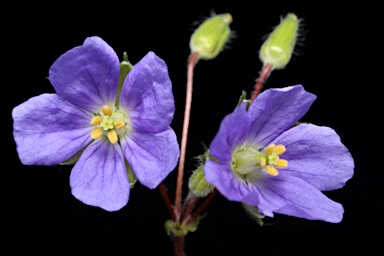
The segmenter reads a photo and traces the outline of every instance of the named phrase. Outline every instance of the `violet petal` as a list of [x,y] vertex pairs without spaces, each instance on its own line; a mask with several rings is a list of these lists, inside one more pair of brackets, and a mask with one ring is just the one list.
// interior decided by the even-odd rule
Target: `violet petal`
[[138,181],[145,186],[152,189],[157,187],[177,165],[178,158],[180,154],[176,136],[174,132],[171,128],[170,128],[158,133],[143,133],[135,131],[130,133],[129,136],[122,138],[120,142],[125,156],[133,171]]
[[249,107],[248,112],[252,119],[253,123],[249,137],[260,146],[264,147],[286,130],[292,127],[306,113],[313,102],[317,97],[313,94],[309,93],[305,91],[302,85],[298,85],[279,89],[269,89],[257,96],[253,103]]
[[230,163],[232,157],[231,155],[232,151],[236,149],[236,147],[240,146],[246,141],[250,131],[251,125],[251,121],[249,117],[246,113],[246,109],[245,102],[235,109],[232,113],[227,115],[222,121],[218,132],[213,140],[210,145],[210,154],[218,160],[223,163]]
[[13,134],[15,139],[20,160],[23,164],[30,165],[49,165],[58,164],[68,159],[88,144],[92,139],[89,134],[92,129],[89,123],[92,117],[92,113],[84,111],[65,101],[55,94],[43,94],[32,98],[14,108],[12,114],[14,121],[14,129]]
[[88,147],[84,151],[72,170],[70,177],[70,185],[72,189],[72,194],[79,200],[86,204],[99,207],[109,211],[117,211],[126,205],[129,199],[130,187],[123,156],[122,151],[118,143],[112,144],[105,140],[100,139],[95,141]]
[[260,211],[264,213],[271,211],[282,214],[304,218],[312,220],[321,220],[333,223],[337,223],[342,220],[344,211],[342,205],[329,199],[315,187],[299,178],[281,173],[277,176],[267,178],[261,183],[256,184],[258,191],[265,200],[260,200],[257,206]]
[[205,178],[207,182],[213,185],[217,188],[219,192],[229,200],[233,201],[242,202],[244,198],[250,193],[256,189],[252,185],[250,186],[245,182],[236,177],[230,168],[230,166],[210,160],[205,163],[204,168]]
[[350,179],[353,175],[354,165],[353,159],[347,148],[341,143],[340,138],[334,130],[330,128],[306,124],[301,124],[285,132],[274,141],[275,144],[283,144],[287,150],[280,158],[288,160],[288,167],[280,171],[285,174],[295,176],[308,182],[322,191],[327,190],[332,190],[340,188],[344,186],[346,181]]
[[49,71],[49,78],[58,95],[75,105],[81,108],[94,112],[104,105],[114,103],[118,87],[118,81],[120,73],[120,66],[118,57],[111,47],[99,37],[90,37],[85,40],[83,45],[73,48],[62,55],[54,62]]
[[159,132],[165,130],[171,123],[175,109],[172,91],[172,84],[168,74],[168,71],[166,63],[152,52],[150,52],[141,59],[138,63],[134,65],[133,69],[129,72],[123,85],[120,102],[120,105],[127,110],[132,121],[131,125],[134,129],[147,132]]

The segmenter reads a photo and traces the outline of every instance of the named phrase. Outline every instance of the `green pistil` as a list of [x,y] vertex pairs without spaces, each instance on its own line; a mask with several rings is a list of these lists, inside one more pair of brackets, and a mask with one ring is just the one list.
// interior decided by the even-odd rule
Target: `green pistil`
[[114,128],[113,122],[114,122],[112,118],[108,117],[104,117],[100,125],[102,126],[105,131],[106,131],[110,130]]
[[268,164],[273,164],[271,165],[277,164],[278,160],[279,160],[279,156],[275,153],[274,152],[272,153],[269,155],[268,154],[267,160]]

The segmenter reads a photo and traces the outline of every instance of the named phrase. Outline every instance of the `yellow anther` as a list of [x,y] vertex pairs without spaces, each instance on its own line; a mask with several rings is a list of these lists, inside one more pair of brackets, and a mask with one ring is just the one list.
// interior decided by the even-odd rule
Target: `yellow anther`
[[107,105],[105,105],[101,108],[103,113],[103,114],[107,116],[111,116],[113,111],[111,107]]
[[92,126],[99,125],[101,122],[102,121],[102,117],[100,116],[96,116],[92,118],[91,123]]
[[99,128],[95,128],[97,129],[92,130],[90,134],[91,138],[93,139],[97,139],[101,137],[102,137],[103,133],[101,129]]
[[120,129],[124,127],[125,127],[125,123],[121,120],[118,120],[114,121],[113,125],[114,125],[116,129]]
[[283,168],[286,168],[288,165],[288,161],[283,159],[279,159],[276,164],[273,165],[277,168],[281,168],[279,169]]
[[268,155],[272,153],[274,148],[277,146],[274,144],[270,144],[272,145],[267,146],[265,153]]
[[264,168],[269,175],[273,176],[277,176],[278,174],[278,173],[277,169],[271,166],[265,166]]
[[278,155],[280,155],[286,152],[286,149],[284,145],[280,144],[276,146],[275,146],[272,151]]
[[115,131],[116,130],[112,130],[108,132],[107,135],[108,138],[111,143],[114,144],[118,141],[118,137]]
[[264,157],[261,157],[259,161],[260,163],[260,167],[264,168],[266,165],[266,161],[267,163],[266,157],[262,156]]

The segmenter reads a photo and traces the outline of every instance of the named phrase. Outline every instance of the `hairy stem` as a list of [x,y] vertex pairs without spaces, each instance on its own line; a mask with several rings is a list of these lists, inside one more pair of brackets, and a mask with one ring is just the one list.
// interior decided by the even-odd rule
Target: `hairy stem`
[[193,210],[195,206],[199,199],[200,198],[196,196],[191,193],[189,193],[189,196],[188,194],[181,216],[180,221],[183,225],[183,223],[187,223],[189,218],[190,218],[190,214]]
[[165,185],[162,183],[160,183],[158,187],[163,198],[167,208],[170,214],[173,221],[177,220],[176,219],[176,217],[175,213],[174,208],[168,195]]
[[264,83],[266,79],[269,75],[271,72],[272,66],[270,63],[266,63],[268,64],[264,65],[262,69],[258,79],[257,78],[257,82],[255,86],[250,100],[253,101],[260,92]]
[[184,248],[185,236],[175,236],[173,237],[174,241],[175,251],[175,256],[185,256]]
[[191,223],[203,212],[212,200],[216,194],[217,192],[217,190],[215,188],[205,199],[192,215],[187,221],[186,224]]
[[193,73],[196,62],[198,58],[198,52],[194,52],[189,56],[187,75],[186,95],[186,99],[183,125],[182,136],[180,151],[180,155],[178,169],[177,182],[175,199],[175,203],[176,219],[180,220],[181,211],[182,191],[183,179],[185,160],[186,149],[189,123],[192,99],[193,81]]

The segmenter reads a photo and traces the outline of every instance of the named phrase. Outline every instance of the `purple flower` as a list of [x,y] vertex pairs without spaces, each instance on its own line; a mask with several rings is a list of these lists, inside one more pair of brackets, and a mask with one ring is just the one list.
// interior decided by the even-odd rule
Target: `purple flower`
[[49,78],[57,94],[44,94],[34,97],[14,108],[12,114],[14,121],[14,135],[20,160],[25,165],[52,165],[64,162],[81,150],[85,149],[74,166],[70,176],[70,185],[74,196],[86,204],[100,207],[108,211],[116,211],[126,205],[129,199],[130,187],[127,170],[131,168],[140,183],[151,189],[155,188],[176,166],[179,155],[179,149],[175,133],[170,127],[175,109],[171,83],[165,62],[152,52],[148,53],[128,74],[123,84],[118,106],[115,106],[120,74],[120,63],[116,54],[110,46],[99,37],[90,37],[85,40],[82,46],[75,47],[62,55],[54,62],[49,71]]
[[342,187],[353,176],[354,161],[346,147],[342,144],[339,137],[333,129],[309,124],[294,125],[308,110],[317,96],[305,91],[301,85],[278,89],[270,89],[260,94],[250,106],[247,112],[245,103],[243,103],[223,119],[219,130],[210,146],[210,155],[217,159],[208,160],[204,167],[206,180],[217,188],[227,199],[240,202],[257,207],[260,213],[272,217],[274,212],[314,220],[320,220],[336,223],[342,220],[344,210],[341,204],[335,202],[326,197],[321,191],[334,190]]

